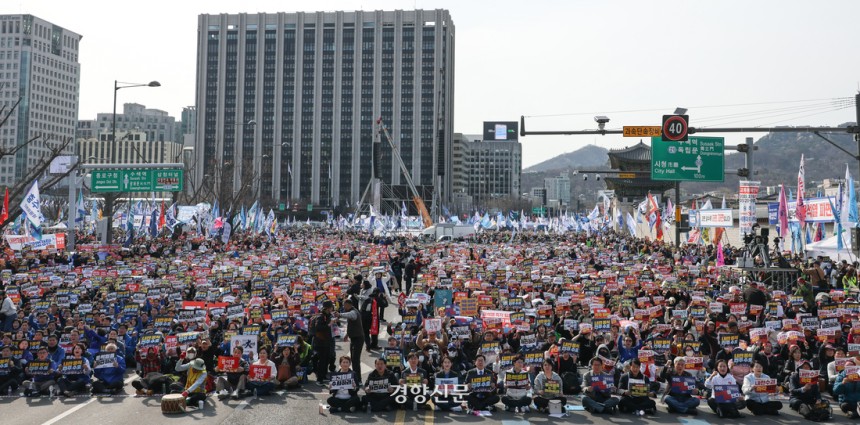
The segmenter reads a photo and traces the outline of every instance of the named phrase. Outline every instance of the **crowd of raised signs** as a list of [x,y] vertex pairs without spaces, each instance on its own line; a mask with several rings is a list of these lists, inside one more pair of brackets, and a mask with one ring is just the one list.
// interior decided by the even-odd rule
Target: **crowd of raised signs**
[[[750,277],[732,285],[723,281],[712,250],[696,245],[677,250],[668,244],[612,234],[592,235],[497,234],[454,243],[427,243],[405,238],[373,238],[365,234],[319,229],[297,229],[273,239],[238,235],[227,245],[214,241],[163,240],[150,246],[104,254],[83,250],[70,259],[45,253],[4,261],[0,277],[4,293],[0,307],[0,396],[76,396],[125,394],[127,372],[136,373],[131,390],[141,397],[181,392],[190,408],[209,397],[238,398],[305,386],[311,377],[331,391],[330,411],[382,411],[399,408],[463,411],[485,416],[499,407],[512,412],[536,411],[561,415],[578,403],[593,414],[656,414],[659,400],[670,413],[696,414],[702,401],[719,417],[740,417],[743,412],[777,415],[784,405],[816,421],[830,416],[829,399],[852,417],[858,417],[860,394],[860,307],[855,292],[845,291],[815,264],[795,285],[783,291],[765,287]],[[335,339],[349,340],[350,356],[335,357]],[[399,311],[398,321],[385,322],[385,309]],[[361,363],[374,365],[368,376],[361,374]]]

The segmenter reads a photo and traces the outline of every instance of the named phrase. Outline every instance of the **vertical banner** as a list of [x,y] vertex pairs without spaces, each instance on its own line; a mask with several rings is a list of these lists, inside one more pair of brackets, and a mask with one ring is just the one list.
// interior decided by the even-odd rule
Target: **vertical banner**
[[739,225],[741,235],[751,234],[753,225],[757,222],[756,213],[756,199],[758,194],[760,183],[759,181],[739,181]]

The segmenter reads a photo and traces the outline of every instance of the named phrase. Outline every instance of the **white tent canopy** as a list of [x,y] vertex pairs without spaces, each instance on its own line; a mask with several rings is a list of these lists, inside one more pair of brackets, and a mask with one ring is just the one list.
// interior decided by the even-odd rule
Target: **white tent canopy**
[[817,242],[811,243],[806,245],[805,249],[807,257],[827,256],[833,260],[847,260],[851,261],[856,259],[856,255],[853,254],[850,249],[850,233],[846,231],[842,233],[843,241],[843,246],[841,250],[837,248],[837,236],[832,236]]

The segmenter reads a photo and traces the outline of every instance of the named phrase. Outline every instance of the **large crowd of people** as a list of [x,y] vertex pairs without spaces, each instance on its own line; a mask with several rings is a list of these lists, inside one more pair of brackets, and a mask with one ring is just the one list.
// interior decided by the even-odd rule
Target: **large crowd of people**
[[[802,277],[786,288],[767,287],[756,273],[729,280],[715,264],[716,248],[696,245],[675,247],[666,243],[614,234],[487,233],[462,241],[435,243],[404,237],[372,237],[365,233],[315,228],[292,229],[276,237],[235,234],[231,240],[170,238],[108,253],[83,249],[71,256],[44,252],[9,253],[0,262],[0,395],[32,397],[122,394],[127,373],[135,373],[132,389],[139,396],[181,394],[190,409],[210,398],[264,397],[279,389],[295,390],[315,381],[331,392],[326,405],[331,412],[377,412],[401,408],[458,411],[479,415],[498,410],[564,415],[570,405],[581,404],[590,414],[656,415],[661,408],[673,414],[697,415],[703,404],[721,418],[740,418],[743,414],[778,415],[785,407],[816,421],[830,416],[830,399],[850,417],[860,418],[860,329],[856,263],[789,259]],[[348,341],[349,355],[337,355],[336,340]]]

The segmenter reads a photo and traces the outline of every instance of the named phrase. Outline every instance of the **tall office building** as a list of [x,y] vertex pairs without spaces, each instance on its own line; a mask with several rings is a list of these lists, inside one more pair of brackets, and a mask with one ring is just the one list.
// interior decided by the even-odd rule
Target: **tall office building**
[[0,185],[12,185],[25,178],[42,157],[49,154],[51,141],[61,141],[75,136],[79,102],[80,68],[78,58],[80,35],[31,15],[23,14],[0,15],[0,94],[0,106],[11,108],[21,99],[16,109],[0,131],[0,145],[7,149],[23,145],[37,136],[47,136],[48,144],[40,138],[12,155],[0,159]]
[[[451,199],[451,140],[453,131],[454,55],[454,25],[447,10],[413,11],[334,12],[219,15],[199,16],[196,102],[198,115],[194,175],[203,185],[232,184],[235,191],[245,183],[241,177],[254,179],[257,193],[263,201],[284,202],[289,199],[326,206],[353,204],[360,199],[371,178],[374,140],[378,137],[376,121],[381,117],[416,185],[439,185],[442,204]],[[385,184],[406,184],[386,140],[382,139],[378,175]]]

